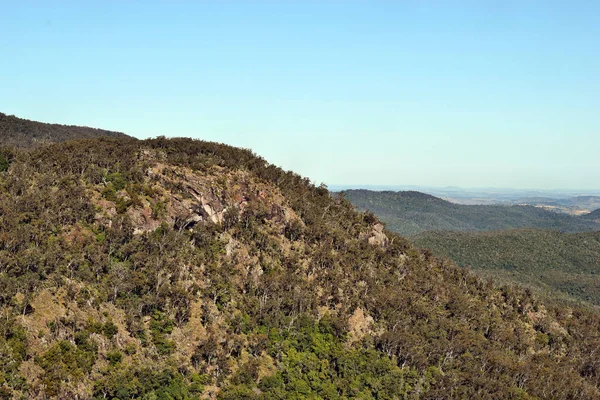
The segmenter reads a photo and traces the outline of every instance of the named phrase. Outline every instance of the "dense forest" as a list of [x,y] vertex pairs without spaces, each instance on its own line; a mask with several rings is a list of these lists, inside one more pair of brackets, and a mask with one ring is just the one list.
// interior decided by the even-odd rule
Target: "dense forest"
[[520,228],[531,228],[552,229],[568,232],[576,232],[600,230],[600,223],[592,220],[579,218],[575,216],[553,212],[537,207],[522,205],[465,205],[455,204],[433,196],[413,191],[402,191],[398,192],[388,191],[348,190],[343,192],[343,196],[360,210],[369,210],[375,214],[384,221],[389,229],[403,235],[415,235],[422,232],[448,230],[465,232],[498,230]]
[[410,239],[415,245],[430,249],[437,256],[450,258],[462,266],[471,267],[499,281],[518,282],[539,290],[548,297],[565,299],[573,298],[590,302],[600,306],[600,231],[580,233],[562,233],[557,231],[533,229],[521,229],[478,233],[456,232],[425,232]]
[[29,148],[46,144],[84,138],[91,138],[103,136],[114,137],[126,137],[123,133],[108,131],[94,128],[43,123],[19,118],[11,115],[7,115],[0,112],[0,146],[8,146],[25,148]]
[[6,167],[0,174],[0,396],[4,398],[117,399],[279,399],[512,398],[517,399],[600,398],[600,363],[594,352],[600,347],[600,314],[587,308],[544,305],[528,290],[510,286],[499,287],[425,251],[419,251],[401,237],[385,230],[373,214],[356,212],[345,198],[331,195],[325,186],[315,187],[306,179],[273,166],[249,151],[201,141],[159,138],[152,140],[101,138],[54,144],[31,151],[3,150]]

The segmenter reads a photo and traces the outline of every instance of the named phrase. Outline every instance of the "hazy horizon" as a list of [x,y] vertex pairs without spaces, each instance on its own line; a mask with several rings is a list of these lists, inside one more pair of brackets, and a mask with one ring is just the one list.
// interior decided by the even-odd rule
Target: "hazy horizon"
[[325,184],[330,188],[362,189],[377,190],[388,190],[388,188],[412,188],[450,190],[475,191],[485,190],[501,192],[504,191],[527,192],[527,191],[544,193],[561,192],[587,192],[600,193],[600,189],[593,189],[589,188],[585,189],[561,188],[557,188],[541,189],[533,187],[526,187],[522,188],[512,187],[464,187],[448,185],[448,186],[409,185],[399,184],[390,185],[356,184],[337,184]]
[[326,187],[332,192],[339,192],[347,190],[393,191],[417,191],[433,195],[437,197],[454,198],[468,197],[471,198],[482,197],[499,199],[501,197],[516,199],[522,197],[544,197],[556,199],[562,199],[571,198],[579,196],[600,196],[600,190],[596,189],[570,189],[566,188],[546,189],[524,188],[473,187],[469,188],[452,186],[441,187],[417,185],[371,185],[367,184],[363,185],[341,185],[333,184]]
[[600,40],[600,4],[586,1],[533,3],[527,2],[351,2],[168,3],[157,1],[134,3],[66,1],[58,4],[39,2],[5,4],[0,19],[1,48],[10,61],[0,64],[0,111],[38,121],[90,126],[121,131],[141,139],[159,135],[193,137],[249,148],[272,163],[329,185],[352,185],[364,181],[373,186],[488,187],[533,190],[600,191],[600,120],[596,115],[600,105],[600,55],[594,49]]

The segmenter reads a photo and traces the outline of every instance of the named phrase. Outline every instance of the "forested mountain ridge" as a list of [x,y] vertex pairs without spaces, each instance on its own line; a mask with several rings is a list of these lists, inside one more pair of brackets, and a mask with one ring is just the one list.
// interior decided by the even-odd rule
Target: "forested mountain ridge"
[[543,305],[529,291],[514,287],[497,288],[451,263],[414,248],[404,238],[385,230],[374,215],[359,213],[345,200],[293,173],[283,171],[246,150],[189,139],[157,139],[99,138],[54,144],[30,151],[10,150],[0,180],[0,398],[287,399],[505,398],[522,399],[600,398],[600,363],[594,353],[600,346],[600,315],[592,309]]
[[59,142],[76,139],[90,138],[102,136],[115,137],[125,137],[126,135],[122,133],[93,128],[76,126],[43,123],[20,118],[11,115],[7,115],[0,112],[0,147],[5,146],[9,146],[25,148],[35,147],[45,144]]
[[485,232],[425,232],[411,238],[412,242],[418,246],[431,249],[434,254],[441,257],[448,257],[460,265],[466,267],[471,267],[498,280],[518,282],[548,292],[547,296],[580,299],[600,306],[600,231],[577,233],[562,233],[557,231],[533,229]]
[[370,210],[385,222],[387,227],[391,230],[404,235],[413,235],[426,231],[485,231],[520,228],[531,228],[552,229],[568,232],[574,232],[600,230],[600,223],[570,215],[557,213],[537,207],[521,205],[466,205],[456,204],[422,193],[409,191],[405,192],[358,190],[348,190],[341,193],[360,210]]

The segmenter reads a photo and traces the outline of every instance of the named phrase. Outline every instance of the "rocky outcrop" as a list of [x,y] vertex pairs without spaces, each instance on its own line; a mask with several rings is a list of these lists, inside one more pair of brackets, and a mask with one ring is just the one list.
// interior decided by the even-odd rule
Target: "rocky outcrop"
[[361,233],[359,239],[366,240],[369,244],[377,246],[385,247],[388,245],[389,241],[388,237],[384,234],[384,225],[380,223],[376,223],[373,227],[371,232],[365,232]]
[[146,150],[140,153],[140,159],[150,164],[146,170],[146,186],[145,191],[152,194],[136,196],[134,200],[125,189],[116,193],[117,201],[108,199],[102,194],[107,184],[99,185],[91,192],[91,196],[99,211],[95,220],[105,226],[111,226],[114,217],[118,214],[118,202],[130,204],[126,208],[126,213],[133,226],[133,234],[138,235],[156,230],[163,222],[179,231],[192,230],[198,223],[222,224],[229,210],[233,217],[240,216],[247,210],[260,210],[260,214],[267,220],[275,224],[286,224],[290,221],[300,220],[295,213],[286,203],[284,198],[277,189],[268,183],[255,181],[247,172],[239,171],[225,173],[218,169],[201,173],[188,168],[164,164],[164,155]]
[[348,342],[353,343],[359,341],[367,335],[372,333],[371,328],[374,322],[373,318],[361,308],[357,308],[353,314],[348,318],[349,335]]

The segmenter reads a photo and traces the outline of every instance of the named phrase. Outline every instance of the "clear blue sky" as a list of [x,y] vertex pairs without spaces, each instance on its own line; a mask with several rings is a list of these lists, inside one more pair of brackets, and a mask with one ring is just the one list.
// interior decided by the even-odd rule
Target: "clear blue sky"
[[238,2],[166,1],[0,1],[0,111],[35,120],[93,126],[123,131],[140,138],[159,135],[201,138],[249,148],[278,165],[328,184],[366,184],[486,187],[600,189],[600,1],[305,1]]

